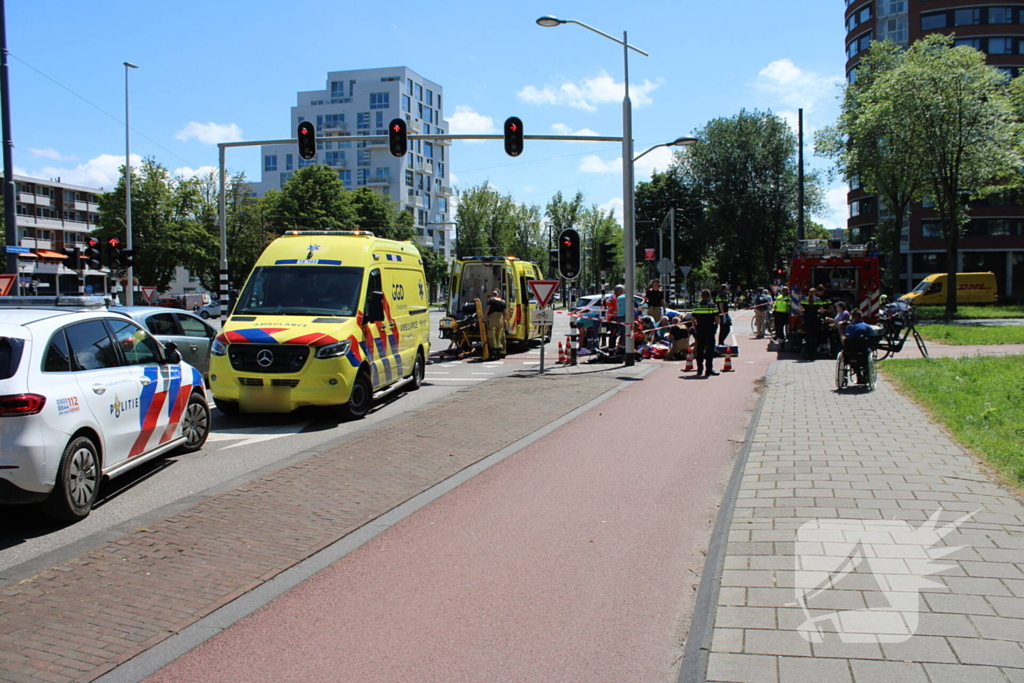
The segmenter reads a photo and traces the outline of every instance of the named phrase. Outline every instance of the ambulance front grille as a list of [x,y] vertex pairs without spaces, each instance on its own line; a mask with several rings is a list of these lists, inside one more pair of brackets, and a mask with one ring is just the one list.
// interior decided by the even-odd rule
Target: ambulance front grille
[[296,379],[272,379],[272,386],[285,387],[289,387],[293,388],[297,386],[300,380]]
[[263,386],[263,378],[257,378],[241,377],[238,378],[239,384],[246,386]]
[[302,345],[285,345],[230,344],[228,352],[229,358],[233,369],[240,372],[257,373],[296,373],[301,371],[309,357],[310,351],[309,347]]

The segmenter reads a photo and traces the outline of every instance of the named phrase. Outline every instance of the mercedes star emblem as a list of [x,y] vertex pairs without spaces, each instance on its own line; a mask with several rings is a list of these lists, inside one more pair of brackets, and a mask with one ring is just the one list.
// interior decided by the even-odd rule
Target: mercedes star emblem
[[257,354],[256,360],[258,364],[262,367],[268,367],[273,364],[274,358],[273,354],[270,350],[264,349]]

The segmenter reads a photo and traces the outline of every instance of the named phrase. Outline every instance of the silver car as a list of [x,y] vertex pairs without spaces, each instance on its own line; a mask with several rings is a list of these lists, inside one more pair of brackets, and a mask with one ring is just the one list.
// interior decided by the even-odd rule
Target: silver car
[[173,342],[181,355],[182,359],[199,370],[205,379],[209,376],[210,353],[212,342],[217,333],[215,328],[199,316],[189,311],[159,307],[119,307],[110,310],[130,317],[142,325],[162,343]]

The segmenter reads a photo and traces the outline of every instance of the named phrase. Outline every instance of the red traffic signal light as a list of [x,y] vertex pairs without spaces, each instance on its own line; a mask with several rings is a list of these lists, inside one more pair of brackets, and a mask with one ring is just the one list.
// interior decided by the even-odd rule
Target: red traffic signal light
[[315,158],[317,154],[315,128],[311,122],[301,122],[298,126],[297,135],[299,156],[305,160],[310,160]]
[[567,280],[575,279],[579,274],[581,266],[581,249],[579,232],[572,228],[561,231],[558,240],[558,268],[563,278]]
[[505,121],[504,128],[504,148],[506,153],[510,156],[518,156],[523,152],[524,146],[523,125],[521,120],[517,117],[510,117]]
[[391,154],[396,157],[404,157],[408,151],[407,124],[403,118],[396,118],[391,121],[388,128],[389,140],[389,149]]

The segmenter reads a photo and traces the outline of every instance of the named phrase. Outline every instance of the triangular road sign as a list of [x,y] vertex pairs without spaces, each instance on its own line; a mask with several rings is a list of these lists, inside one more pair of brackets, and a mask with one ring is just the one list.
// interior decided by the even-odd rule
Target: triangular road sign
[[145,298],[147,302],[151,302],[156,292],[157,288],[150,286],[141,286],[140,289]]
[[16,276],[12,274],[5,275],[0,275],[0,296],[7,296],[13,286]]
[[529,280],[528,284],[537,300],[540,308],[546,308],[552,296],[560,284],[560,280],[549,280],[545,281],[539,280]]

